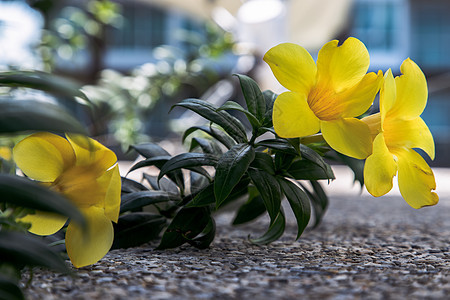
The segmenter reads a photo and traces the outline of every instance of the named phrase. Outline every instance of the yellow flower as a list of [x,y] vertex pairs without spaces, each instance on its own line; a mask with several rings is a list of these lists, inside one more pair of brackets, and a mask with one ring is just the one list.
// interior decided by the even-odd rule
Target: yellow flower
[[398,173],[398,181],[400,192],[408,204],[414,208],[418,208],[436,204],[439,200],[438,195],[430,190],[435,190],[436,186],[434,175],[431,169],[425,161],[413,148],[423,149],[433,160],[435,155],[435,148],[432,135],[427,126],[420,116],[426,106],[427,98],[427,83],[424,75],[418,66],[408,58],[402,64],[400,69],[403,75],[394,79],[390,68],[385,75],[385,81],[380,93],[380,113],[362,119],[369,125],[373,138],[373,153],[367,158],[364,170],[365,183],[368,191],[374,196],[382,196],[391,190],[393,185],[393,177]]
[[9,160],[7,161],[11,160],[12,155],[11,154],[11,148],[6,146],[0,146],[0,158],[3,158],[5,160]]
[[[66,246],[69,257],[74,266],[78,268],[95,263],[99,260],[108,252],[112,245],[114,233],[111,221],[117,222],[120,208],[121,181],[116,156],[113,152],[94,140],[78,135],[67,134],[66,139],[50,133],[36,133],[20,141],[13,149],[13,157],[19,168],[30,178],[40,181],[52,189],[61,193],[73,202],[85,216],[88,226],[87,232],[83,231],[74,221],[69,223],[66,234]],[[21,221],[32,223],[29,232],[39,235],[50,235],[60,230],[68,219],[58,215],[37,211],[36,214],[26,216]]]
[[325,44],[319,52],[316,66],[312,57],[305,49],[298,45],[290,43],[286,43],[275,46],[265,54],[264,61],[268,63],[278,81],[290,91],[280,94],[274,103],[273,114],[274,129],[279,136],[287,138],[301,137],[311,135],[321,131],[325,140],[333,149],[346,155],[361,159],[367,157],[371,151],[371,142],[369,128],[360,120],[355,118],[367,111],[379,89],[383,74],[367,73],[370,61],[368,52],[363,43],[355,38],[348,38],[340,47],[335,39]]

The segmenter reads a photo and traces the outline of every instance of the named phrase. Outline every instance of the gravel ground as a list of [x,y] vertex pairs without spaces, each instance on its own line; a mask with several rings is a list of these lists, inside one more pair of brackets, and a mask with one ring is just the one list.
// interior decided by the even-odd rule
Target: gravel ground
[[[200,250],[185,246],[173,250],[155,251],[152,245],[123,250],[113,250],[97,264],[76,270],[74,277],[38,270],[26,292],[27,298],[33,299],[248,299],[252,297],[258,299],[450,299],[450,195],[444,186],[440,192],[441,200],[438,206],[416,210],[409,207],[395,192],[390,196],[374,198],[365,193],[359,194],[352,188],[349,174],[344,172],[336,178],[347,178],[334,181],[329,188],[330,206],[323,222],[316,230],[309,230],[295,242],[295,220],[290,215],[286,232],[282,239],[267,246],[254,246],[247,241],[248,234],[255,236],[264,232],[267,220],[263,218],[254,223],[236,228],[227,225],[233,214],[227,213],[217,216],[218,230],[217,237],[210,249]],[[439,178],[437,173],[438,185],[445,177]]]

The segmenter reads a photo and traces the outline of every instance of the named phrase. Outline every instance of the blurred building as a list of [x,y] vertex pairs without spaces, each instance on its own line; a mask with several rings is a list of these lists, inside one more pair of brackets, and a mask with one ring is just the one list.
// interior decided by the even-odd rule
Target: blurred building
[[430,128],[435,138],[436,148],[436,160],[433,164],[439,166],[450,166],[450,55],[448,55],[450,46],[450,2],[445,0],[431,0],[427,1],[415,0],[355,0],[353,8],[353,17],[347,34],[355,36],[362,40],[366,45],[371,55],[371,69],[376,70],[381,69],[385,71],[390,67],[395,74],[399,74],[399,68],[403,60],[409,57],[419,65],[427,76],[429,91],[429,97],[428,104],[422,116]]

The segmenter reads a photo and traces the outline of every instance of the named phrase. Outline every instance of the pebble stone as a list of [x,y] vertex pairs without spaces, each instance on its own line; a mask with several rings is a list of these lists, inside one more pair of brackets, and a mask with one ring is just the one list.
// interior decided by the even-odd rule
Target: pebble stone
[[[209,249],[198,250],[187,245],[175,249],[162,251],[153,250],[156,244],[148,244],[135,248],[110,251],[103,259],[94,265],[75,270],[73,277],[43,270],[35,270],[30,285],[24,288],[28,299],[202,299],[427,299],[450,299],[450,197],[441,200],[438,206],[416,210],[411,208],[398,196],[375,198],[363,195],[331,196],[329,209],[322,224],[314,230],[308,229],[299,240],[295,241],[296,230],[295,219],[291,213],[287,214],[288,222],[285,235],[279,240],[269,245],[259,246],[251,244],[248,240],[249,233],[253,238],[263,233],[267,225],[267,219],[262,218],[248,225],[233,227],[228,224],[234,215],[229,211],[216,216],[218,232],[215,240]],[[24,274],[23,285],[28,281],[28,275]]]

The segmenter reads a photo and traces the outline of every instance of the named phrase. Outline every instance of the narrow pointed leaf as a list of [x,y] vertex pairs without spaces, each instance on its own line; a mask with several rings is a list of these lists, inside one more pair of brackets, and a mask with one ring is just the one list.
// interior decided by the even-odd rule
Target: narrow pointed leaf
[[310,200],[307,194],[300,188],[292,182],[284,179],[279,179],[280,186],[287,199],[296,218],[297,222],[298,231],[297,232],[297,239],[300,237],[304,230],[307,226],[310,220],[311,212]]
[[250,112],[246,110],[239,104],[233,101],[228,101],[222,105],[218,110],[235,110],[244,113],[247,117],[247,118],[254,129],[258,129],[261,125],[260,121],[259,121],[255,115]]
[[247,170],[251,180],[260,193],[265,205],[271,219],[272,224],[275,220],[281,209],[281,190],[278,182],[276,178],[268,173],[264,171],[256,169],[250,168]]
[[273,126],[272,118],[273,108],[274,103],[278,95],[269,90],[267,90],[262,93],[266,104],[266,109],[264,117],[263,126],[267,127],[269,128]]
[[122,195],[121,208],[121,213],[134,210],[139,209],[145,206],[162,202],[176,201],[180,201],[181,199],[179,195],[170,193],[163,191],[154,191],[150,190],[148,191],[136,192]]
[[253,147],[247,144],[239,144],[234,146],[221,157],[217,164],[214,182],[214,192],[216,200],[216,207],[220,207],[222,203],[227,197],[240,180],[248,168],[248,167],[255,157],[255,151]]
[[206,153],[216,155],[220,155],[223,153],[217,143],[212,140],[201,138],[194,137],[191,142],[191,146],[190,147],[189,152],[192,152],[195,148],[200,147],[203,153]]
[[267,232],[262,236],[258,238],[254,239],[250,239],[251,242],[255,244],[268,244],[276,240],[282,236],[284,232],[285,228],[285,218],[284,214],[282,210],[280,210],[279,213],[274,221],[270,226]]
[[120,179],[122,180],[121,189],[122,193],[130,193],[132,192],[145,191],[149,189],[140,183],[130,179],[123,177]]
[[210,184],[209,180],[203,176],[198,173],[194,172],[190,172],[190,190],[191,194],[195,194],[199,192],[205,188],[206,186]]
[[222,127],[236,142],[240,143],[247,142],[247,138],[245,128],[239,120],[232,116],[228,113],[224,111],[217,111],[217,107],[215,107],[209,103],[205,101],[197,99],[186,99],[173,106],[180,106],[191,110],[197,113],[206,119]]
[[148,182],[153,190],[160,190],[174,194],[179,194],[179,191],[177,185],[173,183],[174,182],[166,178],[162,178],[158,182],[158,180],[157,176],[152,176],[148,174],[144,173],[143,174],[144,179]]
[[309,160],[303,159],[301,160],[297,160],[292,163],[286,171],[288,176],[294,179],[299,180],[317,180],[326,179],[330,180],[335,179],[334,174],[331,168],[328,164],[325,164],[326,169],[325,170],[321,167]]
[[187,137],[188,136],[192,133],[198,130],[200,130],[208,134],[217,140],[221,143],[227,148],[230,149],[233,145],[237,144],[236,143],[228,134],[221,130],[210,126],[193,126],[186,130],[183,135],[182,139],[183,143]]
[[206,229],[211,218],[209,209],[200,207],[202,208],[183,208],[179,211],[163,234],[160,244],[156,249],[160,250],[178,247],[185,243],[190,239],[193,239]]
[[258,169],[264,170],[266,172],[272,175],[275,175],[275,167],[274,165],[272,156],[266,153],[262,152],[255,152],[255,157],[251,164],[251,167]]
[[239,74],[235,74],[239,79],[241,87],[247,106],[249,112],[257,118],[257,120],[262,121],[265,115],[266,109],[266,102],[264,97],[258,85],[254,80],[247,76]]
[[215,203],[216,201],[214,194],[214,185],[215,184],[211,183],[200,191],[195,196],[192,200],[192,201],[187,204],[186,207],[202,207],[211,205]]
[[70,114],[59,106],[53,104],[29,100],[18,100],[14,101],[2,100],[0,103],[0,133],[15,133],[29,131],[46,131],[59,133],[72,132],[87,135],[85,128]]
[[138,153],[146,158],[150,158],[158,156],[170,156],[170,155],[167,151],[157,144],[153,143],[144,143],[136,145],[131,145],[130,148],[135,150]]
[[187,239],[187,242],[194,247],[198,249],[204,249],[208,248],[214,239],[215,238],[216,228],[216,224],[214,218],[210,216],[208,223],[204,229],[198,236],[193,239]]
[[299,154],[295,148],[286,140],[282,139],[267,139],[265,140],[259,141],[259,142],[255,144],[255,146],[260,147],[264,147],[284,152],[288,154],[296,155],[300,155]]
[[170,172],[184,168],[184,169],[188,169],[197,172],[201,173],[206,176],[209,176],[205,170],[200,167],[204,165],[209,166],[214,166],[217,164],[218,160],[216,156],[210,154],[200,153],[182,153],[172,158],[168,161],[161,167],[158,179],[162,178],[166,174]]
[[323,169],[324,173],[331,179],[335,179],[333,172],[331,168],[324,160],[319,154],[310,148],[302,144],[300,144],[300,149],[302,158],[306,159],[314,163],[318,166]]
[[314,219],[314,223],[312,228],[315,228],[320,224],[325,213],[328,205],[328,198],[325,193],[323,189],[318,182],[314,181],[310,181],[311,184],[313,188],[312,192],[307,189],[303,184],[299,184],[303,187],[303,189],[307,194],[310,199],[312,205],[314,209],[313,208],[315,218]]
[[[140,168],[154,166],[160,169],[161,169],[164,164],[172,158],[171,156],[156,156],[148,158],[142,161],[140,161],[133,165],[127,173],[128,174],[131,172]],[[184,188],[184,177],[181,170],[174,170],[174,171],[167,174],[167,175],[183,192]]]
[[118,223],[114,224],[114,242],[111,249],[135,247],[148,242],[158,237],[163,228],[166,223],[166,219],[162,216],[143,212],[136,212],[123,215],[119,218]]
[[263,199],[260,195],[257,195],[253,197],[249,197],[249,200],[240,207],[232,223],[233,225],[237,225],[241,224],[246,223],[255,219],[263,214],[266,210]]

